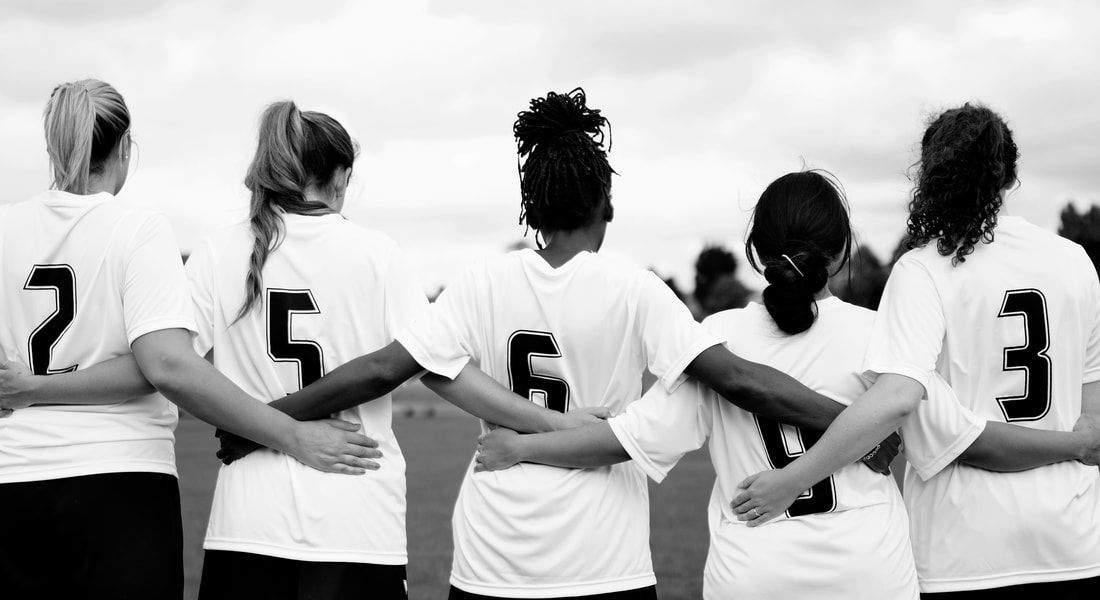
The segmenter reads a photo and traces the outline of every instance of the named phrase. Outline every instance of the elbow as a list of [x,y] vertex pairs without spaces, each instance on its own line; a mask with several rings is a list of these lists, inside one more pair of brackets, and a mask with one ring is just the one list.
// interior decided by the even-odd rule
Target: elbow
[[187,358],[170,353],[161,353],[140,362],[140,366],[142,373],[151,385],[164,394],[171,397],[181,392],[187,379],[186,373],[188,369]]

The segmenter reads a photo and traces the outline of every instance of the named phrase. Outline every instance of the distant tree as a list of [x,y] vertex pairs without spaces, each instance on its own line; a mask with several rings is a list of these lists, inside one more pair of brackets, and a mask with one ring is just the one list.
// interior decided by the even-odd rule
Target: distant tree
[[1100,206],[1094,204],[1088,210],[1078,213],[1073,204],[1069,203],[1061,213],[1061,222],[1058,233],[1062,236],[1081,245],[1085,250],[1096,268],[1100,271]]
[[736,277],[738,265],[736,258],[730,251],[719,245],[708,245],[700,253],[695,264],[695,288],[692,296],[693,302],[689,305],[698,320],[720,311],[746,306],[751,296],[751,291],[742,284]]
[[889,274],[890,268],[882,263],[868,247],[859,245],[853,253],[851,259],[842,270],[830,279],[830,288],[835,295],[846,302],[874,310],[877,310]]

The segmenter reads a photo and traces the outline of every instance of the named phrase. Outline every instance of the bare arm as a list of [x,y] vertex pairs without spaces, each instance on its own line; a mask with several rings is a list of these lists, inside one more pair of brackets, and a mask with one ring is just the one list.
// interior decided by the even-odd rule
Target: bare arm
[[168,329],[145,334],[133,342],[132,350],[141,371],[152,384],[168,398],[196,416],[214,425],[253,439],[293,456],[308,465],[323,470],[348,473],[362,473],[364,468],[377,468],[376,464],[366,459],[379,457],[375,441],[351,432],[359,426],[335,421],[327,423],[299,423],[245,393],[193,351],[189,332],[182,329]]
[[704,351],[686,368],[685,373],[696,378],[735,405],[747,411],[793,425],[817,431],[825,431],[844,409],[843,405],[811,390],[788,375],[771,367],[745,360],[729,352],[724,346],[716,345]]
[[0,363],[0,408],[16,409],[36,405],[98,405],[117,404],[153,393],[155,389],[143,376],[133,355],[126,354],[74,372],[45,376],[33,376],[24,365],[16,363]]
[[600,422],[562,431],[522,435],[508,429],[496,429],[482,436],[479,440],[476,471],[505,469],[521,461],[568,468],[588,468],[606,466],[630,460],[629,456],[613,433],[609,424]]
[[981,435],[957,458],[960,462],[975,467],[992,471],[1007,472],[1023,471],[1068,460],[1088,461],[1090,456],[1095,456],[1100,446],[1100,429],[1092,427],[1086,431],[1076,430],[1072,433],[1028,428],[996,422],[989,422]]

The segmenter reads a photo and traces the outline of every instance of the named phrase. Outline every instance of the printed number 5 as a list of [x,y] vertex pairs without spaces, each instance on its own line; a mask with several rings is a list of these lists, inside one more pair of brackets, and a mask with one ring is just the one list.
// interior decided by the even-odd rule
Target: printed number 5
[[310,289],[290,290],[267,288],[268,321],[268,355],[277,362],[297,362],[299,389],[305,387],[321,378],[324,372],[323,351],[320,345],[313,341],[294,339],[292,333],[292,318],[294,314],[320,314],[319,310]]

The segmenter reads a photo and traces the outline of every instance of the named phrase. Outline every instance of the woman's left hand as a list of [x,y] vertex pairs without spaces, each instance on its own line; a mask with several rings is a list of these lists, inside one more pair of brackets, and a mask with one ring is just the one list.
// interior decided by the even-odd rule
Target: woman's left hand
[[31,405],[35,402],[36,378],[24,364],[16,362],[0,361],[0,417],[9,416],[13,410],[21,409]]
[[475,460],[475,472],[504,470],[522,461],[519,450],[520,438],[518,432],[502,427],[493,427],[490,432],[479,437]]
[[739,520],[747,523],[748,527],[754,527],[765,523],[783,514],[804,490],[788,474],[781,470],[770,470],[761,472],[750,476],[741,482],[737,487],[743,491],[734,498],[730,505]]

